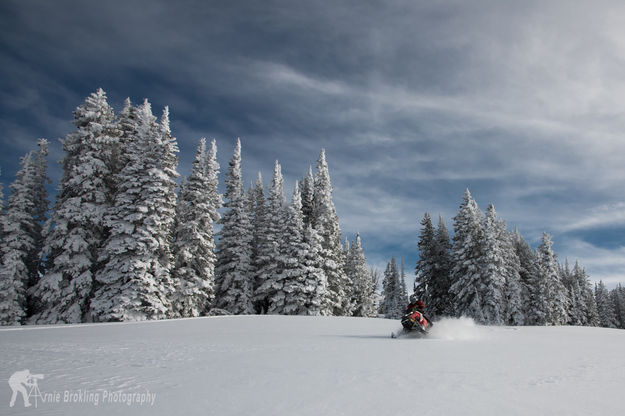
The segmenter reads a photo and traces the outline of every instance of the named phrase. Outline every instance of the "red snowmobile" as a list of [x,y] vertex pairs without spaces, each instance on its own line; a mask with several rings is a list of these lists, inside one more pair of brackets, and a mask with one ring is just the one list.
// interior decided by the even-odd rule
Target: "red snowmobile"
[[407,306],[406,312],[401,319],[401,323],[404,328],[398,333],[392,333],[392,337],[395,338],[401,336],[401,335],[414,334],[422,336],[427,334],[432,325],[431,321],[427,317],[424,312],[425,306],[422,301],[417,301],[411,298],[411,303]]
[[405,331],[409,332],[416,331],[426,335],[431,325],[430,323],[423,313],[419,311],[413,311],[405,314],[401,319],[401,323]]

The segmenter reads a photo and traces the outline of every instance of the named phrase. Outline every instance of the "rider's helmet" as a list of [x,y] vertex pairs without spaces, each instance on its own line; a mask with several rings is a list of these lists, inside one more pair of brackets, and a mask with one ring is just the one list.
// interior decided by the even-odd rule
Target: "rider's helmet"
[[413,304],[417,302],[418,300],[417,296],[415,294],[411,294],[409,300],[411,304]]

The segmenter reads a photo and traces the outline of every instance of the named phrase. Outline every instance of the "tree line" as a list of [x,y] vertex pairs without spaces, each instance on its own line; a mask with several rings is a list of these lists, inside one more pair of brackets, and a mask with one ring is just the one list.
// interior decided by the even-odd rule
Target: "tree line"
[[101,88],[74,111],[75,130],[62,139],[64,154],[58,192],[51,211],[46,190],[48,142],[40,139],[39,150],[27,153],[21,160],[21,167],[10,187],[10,195],[0,217],[0,322],[4,325],[93,322],[160,319],[218,314],[246,314],[259,313],[316,315],[375,316],[375,276],[368,270],[360,237],[343,245],[338,217],[332,199],[332,189],[325,151],[321,150],[314,175],[312,169],[295,185],[290,202],[285,197],[280,163],[275,163],[271,185],[265,192],[261,174],[247,192],[243,187],[240,140],[236,144],[225,177],[225,195],[218,193],[220,167],[218,163],[216,141],[200,140],[189,176],[177,184],[178,147],[169,127],[169,112],[166,106],[160,119],[153,115],[149,101],[135,107],[127,98],[121,112],[115,115]]
[[[415,270],[414,295],[425,302],[432,317],[467,316],[481,324],[502,325],[580,325],[625,328],[625,291],[620,285],[609,292],[602,281],[593,287],[585,270],[577,261],[571,269],[567,259],[562,265],[554,252],[551,234],[543,233],[540,245],[533,251],[518,230],[509,231],[491,203],[483,214],[467,188],[453,224],[454,233],[452,239],[443,218],[439,216],[438,226],[434,227],[430,214],[426,213],[420,223],[421,227],[418,243],[419,257]],[[392,259],[385,274],[383,312],[388,317],[401,316],[407,292],[397,288],[397,273]]]

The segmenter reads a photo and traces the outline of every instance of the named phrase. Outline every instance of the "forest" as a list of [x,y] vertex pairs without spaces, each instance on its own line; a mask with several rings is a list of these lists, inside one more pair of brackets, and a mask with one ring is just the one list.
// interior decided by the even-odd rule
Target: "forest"
[[[122,110],[116,115],[101,88],[74,110],[74,130],[63,139],[62,175],[52,207],[46,190],[48,141],[39,139],[38,149],[25,154],[0,217],[0,323],[7,325],[126,321],[228,314],[274,314],[346,316],[398,318],[407,302],[408,288],[404,262],[400,271],[394,258],[389,262],[380,286],[380,272],[368,268],[360,236],[344,242],[332,196],[333,191],[325,151],[321,149],[314,173],[311,167],[295,185],[287,202],[280,163],[276,160],[270,185],[264,184],[262,175],[246,190],[242,178],[242,145],[238,139],[224,177],[225,193],[220,195],[216,140],[200,139],[189,176],[180,180],[178,170],[178,143],[171,133],[168,107],[158,119],[147,100],[136,106],[127,99]],[[484,325],[597,325],[625,328],[625,291],[621,286],[609,291],[601,281],[593,288],[583,266],[558,263],[549,234],[544,234],[540,246],[533,251],[518,231],[510,232],[491,204],[484,215],[467,189],[453,225],[452,238],[442,218],[435,230],[429,214],[424,215],[418,240],[419,259],[415,269],[414,295],[424,300],[432,317],[467,316]]]

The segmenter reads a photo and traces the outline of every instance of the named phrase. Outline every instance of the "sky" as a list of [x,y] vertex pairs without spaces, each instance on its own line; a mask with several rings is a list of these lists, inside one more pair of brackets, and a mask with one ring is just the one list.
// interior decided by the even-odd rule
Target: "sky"
[[552,234],[559,260],[579,261],[594,281],[602,280],[610,286],[625,281],[625,5],[618,1],[436,1],[428,0],[242,1],[127,1],[5,0],[0,3],[0,177],[6,198],[22,157],[42,136],[50,141],[50,174],[54,188],[58,183],[63,152],[59,140],[72,130],[72,111],[94,90],[103,87],[114,110],[119,111],[126,96],[138,104],[148,97],[156,114],[169,105],[172,131],[179,144],[180,174],[187,175],[200,137],[216,138],[222,172],[226,170],[237,136],[242,140],[244,180],[250,184],[260,170],[268,186],[275,159],[281,162],[288,198],[294,185],[315,163],[322,147],[326,152],[343,236],[351,240],[360,232],[369,265],[383,269],[392,256],[404,259],[410,276],[418,257],[417,241],[424,212],[429,212],[436,221],[441,214],[450,228],[467,187],[483,211],[492,202],[510,229],[517,228],[534,248],[545,231]]

